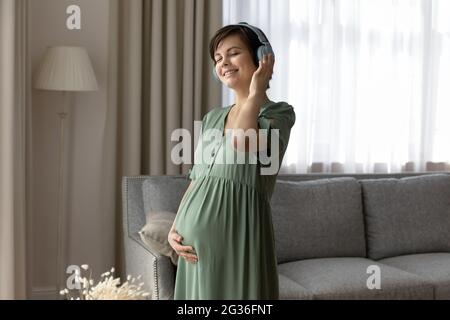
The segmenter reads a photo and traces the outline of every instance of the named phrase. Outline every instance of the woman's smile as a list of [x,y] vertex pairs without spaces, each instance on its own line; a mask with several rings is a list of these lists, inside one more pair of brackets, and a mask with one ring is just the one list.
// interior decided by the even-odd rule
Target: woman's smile
[[238,72],[238,69],[231,69],[233,70],[228,70],[223,73],[223,74],[225,78],[230,77],[234,75]]

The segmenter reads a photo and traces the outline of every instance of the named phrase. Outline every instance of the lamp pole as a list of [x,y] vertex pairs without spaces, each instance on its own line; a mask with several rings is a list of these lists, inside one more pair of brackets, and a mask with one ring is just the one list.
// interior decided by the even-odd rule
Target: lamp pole
[[58,173],[58,184],[57,207],[57,248],[56,271],[57,292],[67,286],[64,285],[65,275],[66,256],[67,240],[67,232],[66,197],[67,193],[65,184],[66,166],[67,158],[66,153],[66,123],[69,113],[67,107],[68,103],[72,108],[73,100],[73,94],[67,91],[63,91],[64,102],[60,111],[56,112],[59,118],[59,140]]

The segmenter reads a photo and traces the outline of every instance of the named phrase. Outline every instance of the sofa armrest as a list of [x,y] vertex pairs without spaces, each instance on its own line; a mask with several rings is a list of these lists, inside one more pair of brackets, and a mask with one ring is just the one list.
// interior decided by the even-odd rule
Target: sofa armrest
[[123,177],[122,184],[123,233],[125,257],[125,273],[134,277],[141,275],[145,290],[151,294],[151,299],[157,300],[168,299],[172,299],[174,290],[175,280],[175,268],[169,258],[152,251],[148,246],[143,243],[138,233],[145,223],[145,216],[142,195],[142,184],[148,176],[137,176],[135,177]]
[[173,299],[175,280],[175,268],[169,258],[161,255],[155,252],[152,252],[150,248],[143,243],[138,234],[136,234],[126,238],[125,243],[126,267],[127,273],[133,276],[141,275],[144,283],[144,289],[150,293],[150,298],[153,300],[164,300]]

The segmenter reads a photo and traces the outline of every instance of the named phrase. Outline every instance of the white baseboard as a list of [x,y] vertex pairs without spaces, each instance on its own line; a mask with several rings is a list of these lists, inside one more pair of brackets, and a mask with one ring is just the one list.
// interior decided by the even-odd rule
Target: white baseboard
[[30,299],[35,300],[53,300],[60,299],[59,292],[56,292],[56,288],[53,286],[49,286],[51,287],[33,287],[31,291],[31,294]]

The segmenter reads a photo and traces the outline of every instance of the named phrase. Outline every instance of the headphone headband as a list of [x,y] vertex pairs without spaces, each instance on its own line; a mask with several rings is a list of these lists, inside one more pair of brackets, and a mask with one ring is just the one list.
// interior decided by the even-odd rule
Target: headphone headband
[[248,28],[254,32],[257,36],[259,41],[263,44],[270,44],[267,38],[266,37],[259,28],[256,27],[251,25],[246,22],[239,22],[238,24],[234,24],[234,26],[243,26]]

